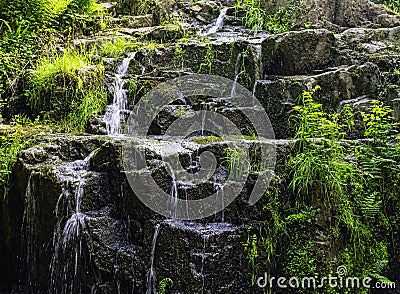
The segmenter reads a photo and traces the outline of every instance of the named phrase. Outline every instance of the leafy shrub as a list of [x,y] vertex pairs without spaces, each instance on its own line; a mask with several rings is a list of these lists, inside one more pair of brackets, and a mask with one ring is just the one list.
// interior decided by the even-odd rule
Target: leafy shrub
[[256,32],[265,29],[272,33],[277,34],[292,30],[295,25],[295,20],[296,8],[300,3],[289,4],[284,7],[276,8],[264,3],[259,0],[238,0],[235,5],[236,13],[243,13],[243,25],[248,28]]

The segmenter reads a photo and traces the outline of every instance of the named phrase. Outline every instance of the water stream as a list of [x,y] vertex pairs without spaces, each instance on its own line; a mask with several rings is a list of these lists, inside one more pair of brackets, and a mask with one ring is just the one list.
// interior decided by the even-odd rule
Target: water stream
[[112,87],[113,95],[113,103],[107,106],[105,117],[106,129],[108,135],[117,135],[121,133],[121,114],[127,111],[127,91],[124,87],[125,83],[124,78],[128,71],[130,62],[136,57],[136,51],[128,57],[123,60],[116,73],[114,77],[114,82]]

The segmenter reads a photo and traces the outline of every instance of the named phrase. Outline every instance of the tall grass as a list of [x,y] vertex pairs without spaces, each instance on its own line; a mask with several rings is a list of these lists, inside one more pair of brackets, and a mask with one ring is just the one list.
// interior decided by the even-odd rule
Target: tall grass
[[106,103],[106,93],[104,87],[103,67],[101,63],[93,62],[88,54],[83,54],[76,51],[67,50],[62,53],[42,57],[37,64],[29,79],[29,88],[26,92],[27,102],[31,109],[34,115],[41,115],[49,117],[54,120],[60,120],[66,122],[67,130],[83,131],[88,120],[91,115],[100,111]]

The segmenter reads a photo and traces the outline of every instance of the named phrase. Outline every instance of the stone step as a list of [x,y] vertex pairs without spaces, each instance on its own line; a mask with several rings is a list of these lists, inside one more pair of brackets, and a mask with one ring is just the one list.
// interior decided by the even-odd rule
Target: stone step
[[[257,81],[255,88],[255,95],[263,106],[271,121],[277,138],[286,138],[294,136],[293,129],[288,122],[290,117],[293,112],[293,106],[300,104],[299,98],[302,94],[304,90],[308,90],[312,87],[318,85],[322,88],[314,94],[313,98],[318,102],[322,103],[327,111],[339,111],[343,105],[342,102],[360,97],[365,97],[371,99],[377,99],[380,85],[380,75],[378,66],[372,63],[367,63],[363,65],[348,66],[333,68],[323,73],[312,75],[282,76],[268,76],[268,80]],[[354,135],[360,136],[356,130]]]
[[224,289],[224,293],[252,293],[251,281],[248,277],[247,270],[247,261],[242,247],[242,243],[246,242],[247,235],[246,228],[235,226],[228,224],[213,224],[203,225],[193,222],[186,222],[169,220],[161,223],[157,244],[155,267],[157,282],[163,277],[179,277],[170,288],[173,293],[180,293],[181,289],[185,289],[189,293],[214,293],[216,289]]
[[376,29],[353,28],[337,34],[324,29],[294,31],[267,37],[263,40],[262,47],[263,64],[267,75],[297,75],[308,74],[316,70],[322,70],[330,66],[349,65],[360,65],[368,61],[372,61],[378,55],[386,55],[388,59],[391,55],[398,56],[397,45],[400,40],[400,27]]
[[153,15],[151,14],[147,14],[145,15],[133,16],[125,15],[117,17],[110,17],[105,19],[108,28],[117,28],[123,31],[126,29],[135,29],[147,27],[151,27],[153,24]]

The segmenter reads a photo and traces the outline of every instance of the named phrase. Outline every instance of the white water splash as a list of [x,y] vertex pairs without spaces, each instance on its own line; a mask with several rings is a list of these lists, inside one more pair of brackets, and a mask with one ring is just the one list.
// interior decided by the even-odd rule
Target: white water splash
[[127,74],[130,62],[135,58],[137,52],[133,52],[129,57],[124,59],[119,67],[117,72],[114,77],[114,83],[112,87],[113,91],[113,103],[107,106],[107,110],[105,115],[106,129],[108,135],[117,135],[121,133],[121,114],[126,110],[127,104],[127,98],[126,89],[124,89],[125,82],[123,78]]
[[223,22],[227,12],[228,8],[223,8],[220,12],[220,13],[215,23],[208,31],[205,35],[207,35],[215,33],[221,28],[223,27]]

